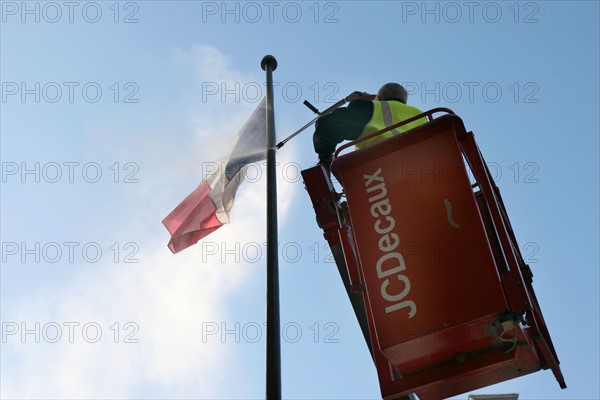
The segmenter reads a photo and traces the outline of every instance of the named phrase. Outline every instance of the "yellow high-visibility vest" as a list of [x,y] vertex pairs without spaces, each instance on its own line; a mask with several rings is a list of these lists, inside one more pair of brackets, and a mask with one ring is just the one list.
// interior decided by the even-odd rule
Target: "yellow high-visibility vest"
[[[418,108],[404,104],[398,101],[371,101],[374,105],[373,116],[363,129],[360,137],[363,137],[390,126],[422,113]],[[402,133],[427,122],[426,116],[390,131],[385,132],[370,139],[359,143],[355,146],[357,150],[376,142]]]

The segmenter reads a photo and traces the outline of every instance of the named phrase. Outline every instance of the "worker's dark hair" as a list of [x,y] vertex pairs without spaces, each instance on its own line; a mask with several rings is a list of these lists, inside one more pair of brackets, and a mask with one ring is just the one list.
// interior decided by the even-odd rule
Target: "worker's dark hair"
[[401,85],[397,83],[387,83],[381,87],[378,92],[378,96],[380,100],[396,100],[401,102],[405,104],[407,103],[408,94],[405,88]]

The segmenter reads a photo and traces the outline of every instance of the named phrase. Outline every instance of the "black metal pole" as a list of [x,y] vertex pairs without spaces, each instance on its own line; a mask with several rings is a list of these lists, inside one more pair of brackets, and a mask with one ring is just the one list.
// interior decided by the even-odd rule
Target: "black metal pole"
[[261,62],[261,67],[266,73],[266,119],[267,141],[267,154],[266,158],[267,168],[267,283],[266,287],[267,301],[267,314],[266,318],[267,326],[266,361],[266,399],[273,400],[281,399],[281,366],[280,333],[279,281],[278,260],[278,234],[277,211],[276,170],[275,128],[273,98],[273,89],[272,72],[277,68],[277,60],[271,55],[266,55]]

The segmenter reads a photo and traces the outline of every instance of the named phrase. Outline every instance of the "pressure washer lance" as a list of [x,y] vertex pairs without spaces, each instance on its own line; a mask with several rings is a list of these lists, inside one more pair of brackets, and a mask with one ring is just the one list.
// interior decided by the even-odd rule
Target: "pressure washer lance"
[[358,98],[363,95],[363,92],[355,91],[353,93],[334,104],[322,112],[321,112],[309,102],[306,100],[302,103],[318,115],[311,121],[298,130],[282,141],[275,146],[278,150],[290,140],[309,127],[315,123],[317,119],[321,117],[329,114],[338,108],[346,103]]

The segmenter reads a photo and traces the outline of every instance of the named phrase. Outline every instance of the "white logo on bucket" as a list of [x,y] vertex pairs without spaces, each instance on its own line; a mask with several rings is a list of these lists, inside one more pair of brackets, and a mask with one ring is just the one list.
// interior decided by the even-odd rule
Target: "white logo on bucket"
[[[400,243],[398,235],[392,231],[395,226],[395,220],[391,215],[392,208],[388,198],[384,178],[380,175],[382,171],[380,167],[373,175],[364,175],[366,191],[371,196],[368,200],[371,205],[370,210],[370,214],[375,218],[374,229],[377,234],[381,235],[378,241],[378,249],[383,253],[377,261],[376,266],[378,278],[383,280],[380,290],[382,296],[387,302],[394,303],[385,308],[386,313],[390,313],[405,308],[409,308],[409,318],[413,318],[417,311],[416,305],[413,301],[407,300],[402,300],[410,293],[411,285],[409,278],[400,273],[406,269],[403,256],[398,252],[394,251]],[[395,275],[398,281],[404,283],[404,289],[397,294],[390,294],[388,290],[391,284],[389,276]]]

